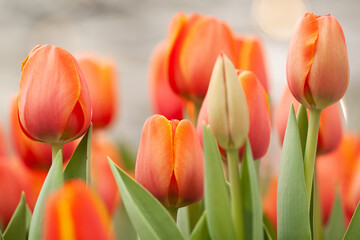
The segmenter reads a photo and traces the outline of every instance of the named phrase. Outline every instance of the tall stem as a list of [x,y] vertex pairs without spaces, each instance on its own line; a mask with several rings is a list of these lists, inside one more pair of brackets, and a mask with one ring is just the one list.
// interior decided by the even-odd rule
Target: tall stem
[[240,187],[240,179],[238,163],[239,163],[238,153],[238,149],[234,149],[230,150],[226,150],[229,166],[229,172],[231,197],[231,201],[233,217],[234,220],[237,237],[239,239],[244,239],[244,233],[242,205]]
[[314,173],[317,145],[319,126],[321,110],[314,109],[310,109],[310,119],[307,137],[304,158],[304,166],[305,180],[307,193],[307,197],[309,209],[310,209],[311,199],[312,186]]
[[[59,143],[58,144],[54,144],[50,145],[52,146],[52,160],[53,162],[59,150],[62,150],[63,146],[63,144]],[[61,158],[63,158],[62,151],[61,153]]]

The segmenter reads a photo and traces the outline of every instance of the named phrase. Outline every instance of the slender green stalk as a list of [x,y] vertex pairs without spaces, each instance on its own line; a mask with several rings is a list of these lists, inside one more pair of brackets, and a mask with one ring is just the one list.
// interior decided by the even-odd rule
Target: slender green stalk
[[237,236],[238,239],[244,239],[243,213],[242,208],[242,204],[240,188],[240,180],[238,163],[239,163],[238,153],[238,149],[234,149],[230,150],[227,150],[227,156],[229,167],[230,188],[231,194],[231,201],[233,217]]
[[[58,144],[54,144],[50,145],[52,146],[52,160],[53,162],[59,150],[62,150],[63,146],[63,144],[59,143]],[[61,158],[63,157],[61,152]]]
[[319,126],[320,116],[321,110],[314,109],[310,109],[310,119],[307,137],[306,144],[304,159],[304,168],[306,188],[307,193],[307,197],[309,209],[310,209],[311,199],[312,186],[314,173],[317,145]]
[[190,232],[193,230],[201,216],[203,212],[203,200],[200,200],[199,202],[192,204],[187,207],[189,224]]
[[169,213],[172,217],[174,219],[175,223],[177,222],[177,218],[178,208],[170,207],[168,208],[167,209]]

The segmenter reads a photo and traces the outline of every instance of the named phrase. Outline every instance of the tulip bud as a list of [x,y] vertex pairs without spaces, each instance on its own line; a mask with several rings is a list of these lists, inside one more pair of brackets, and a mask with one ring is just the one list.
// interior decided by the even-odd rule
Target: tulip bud
[[65,50],[59,47],[51,45],[42,45],[34,48],[23,62],[18,99],[18,114],[21,126],[25,134],[36,140],[50,144],[55,144],[68,142],[83,135],[90,125],[91,115],[91,109],[90,98],[86,82],[78,64],[74,57]]
[[289,51],[288,51],[286,71],[287,75],[287,80],[290,90],[296,99],[303,105],[308,108],[323,109],[332,104],[339,101],[344,95],[347,89],[349,82],[349,66],[347,50],[343,32],[341,26],[335,18],[329,15],[321,16],[314,15],[313,13],[306,13],[304,16],[297,24],[290,40]]
[[84,53],[76,55],[76,58],[85,77],[89,90],[91,100],[92,110],[92,123],[95,128],[100,128],[109,125],[114,118],[117,108],[117,98],[119,97],[119,93],[117,91],[117,74],[115,62],[111,59],[101,58],[95,54],[91,53]]
[[60,189],[48,196],[45,205],[43,225],[43,240],[68,239],[101,239],[108,240],[115,239],[110,216],[101,200],[83,181],[78,179],[66,182]]
[[229,59],[221,52],[214,66],[207,95],[208,99],[208,106],[207,110],[210,126],[220,146],[225,149],[239,149],[244,143],[249,131],[249,114],[245,95],[237,77],[235,68]]
[[[318,139],[317,150],[318,155],[330,152],[334,150],[340,144],[343,133],[342,119],[341,114],[341,110],[339,104],[335,104],[326,108],[321,112],[320,119]],[[282,144],[284,138],[287,122],[290,106],[292,102],[296,113],[300,104],[291,94],[288,88],[286,87],[281,98],[279,105],[276,112],[276,125],[279,138]]]
[[167,120],[164,116],[158,115],[153,115],[147,119],[144,125],[136,163],[135,176],[136,180],[158,199],[164,206],[179,208],[197,202],[202,198],[204,189],[204,159],[201,144],[195,129],[191,123],[187,120],[177,121],[179,120]]

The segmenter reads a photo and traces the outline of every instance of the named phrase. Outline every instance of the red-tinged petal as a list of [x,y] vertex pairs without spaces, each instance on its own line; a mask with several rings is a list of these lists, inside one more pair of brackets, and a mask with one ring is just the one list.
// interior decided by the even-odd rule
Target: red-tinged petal
[[242,71],[238,76],[244,90],[248,107],[249,112],[250,126],[248,135],[251,147],[253,153],[254,159],[258,159],[265,155],[268,149],[270,142],[271,127],[270,122],[270,115],[268,107],[268,97],[264,89],[259,81],[253,73],[249,71]]
[[173,158],[174,160],[173,143],[172,128],[170,122],[164,117],[160,115],[154,115],[146,120],[143,129],[136,162],[135,176],[136,180],[154,195],[160,201],[166,204],[171,179],[173,172]]
[[277,227],[277,191],[278,179],[278,175],[275,175],[275,176],[271,178],[268,186],[265,195],[262,200],[262,204],[264,213],[273,225],[274,229],[278,228]]
[[341,26],[335,18],[331,16],[322,16],[317,19],[319,27],[319,31],[316,46],[316,51],[308,78],[309,78],[308,84],[311,92],[314,92],[313,97],[315,104],[321,106],[327,104],[328,106],[331,100],[331,104],[338,101],[345,93],[348,86],[350,73],[349,72],[349,65],[347,51],[343,32]]
[[169,81],[167,67],[167,53],[168,45],[166,41],[163,41],[158,44],[153,51],[149,66],[149,72],[148,76],[149,82],[150,99],[153,110],[154,113],[163,115],[168,119],[179,119],[179,120],[183,118],[183,109],[185,106],[185,101],[174,92],[170,86]]
[[[64,130],[70,116],[79,98],[81,91],[81,84],[79,80],[78,71],[74,64],[72,56],[64,50],[56,46],[51,46],[47,45],[37,49],[28,59],[21,75],[19,95],[19,117],[23,127],[28,132],[35,138],[39,140],[45,140],[50,143],[58,142]],[[41,95],[41,101],[38,100]]]
[[299,21],[295,27],[295,31],[292,36],[290,40],[289,50],[288,52],[286,69],[287,75],[287,81],[290,89],[292,93],[297,100],[301,102],[307,103],[307,107],[313,104],[313,100],[311,94],[311,90],[308,85],[307,81],[308,77],[314,57],[317,39],[319,34],[319,29],[317,21],[317,16],[311,13],[306,13],[304,17]]
[[178,188],[178,200],[177,207],[181,207],[190,203],[194,203],[200,200],[203,195],[204,163],[203,150],[199,138],[193,125],[188,120],[182,120],[178,125],[176,129],[174,141],[174,154],[175,158],[174,173]]
[[59,222],[60,220],[59,213],[56,208],[55,205],[56,207],[57,196],[52,195],[54,196],[49,196],[47,203],[45,207],[44,215],[44,219],[48,219],[47,220],[44,224],[44,229],[43,236],[44,240],[63,240],[61,239],[60,230],[60,226]]

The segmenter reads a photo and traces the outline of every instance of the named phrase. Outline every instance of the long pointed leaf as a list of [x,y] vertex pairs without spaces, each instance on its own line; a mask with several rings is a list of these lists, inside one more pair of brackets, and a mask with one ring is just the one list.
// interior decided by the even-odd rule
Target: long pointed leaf
[[243,208],[244,217],[244,221],[245,239],[261,240],[264,239],[263,230],[263,220],[262,208],[259,190],[257,174],[255,169],[254,162],[251,150],[249,140],[246,141],[244,156],[242,165],[241,170],[241,180],[240,178],[241,186],[241,193]]
[[178,209],[177,220],[177,225],[180,230],[187,239],[190,235],[190,226],[189,222],[188,209],[187,207],[183,207],[183,208]]
[[183,240],[185,239],[177,227],[174,221],[167,211],[158,200],[153,197],[149,192],[136,182],[121,169],[116,166],[108,157],[110,166],[118,186],[126,210],[134,227],[142,240],[166,240],[170,239],[175,240]]
[[26,226],[26,219],[27,211],[25,197],[24,191],[21,196],[21,198],[17,207],[5,231],[3,235],[4,240],[25,240],[26,238],[27,231]]
[[345,234],[343,238],[343,240],[356,240],[360,239],[360,202],[359,202],[355,211],[349,224]]
[[209,240],[212,238],[210,238],[207,226],[206,219],[206,211],[204,211],[202,215],[196,225],[192,233],[191,234],[190,240]]
[[30,225],[29,234],[29,240],[37,240],[41,239],[41,229],[43,225],[42,221],[43,219],[43,210],[46,198],[49,193],[57,189],[62,185],[63,181],[62,157],[62,152],[60,150],[56,156],[48,173],[41,190],[34,208],[33,214]]
[[229,240],[236,239],[235,231],[230,208],[230,198],[222,167],[221,162],[221,158],[216,141],[209,128],[204,125],[203,126],[204,149],[205,161],[205,194],[204,198],[205,202],[205,207],[207,214],[207,224],[211,238],[215,240],[221,240],[225,239]]
[[90,182],[90,153],[91,147],[92,127],[92,123],[89,128],[78,145],[71,158],[67,164],[64,170],[64,180],[66,181],[73,178],[81,178],[85,181]]
[[341,239],[345,232],[345,225],[343,212],[339,193],[337,191],[336,196],[336,198],[334,203],[333,206],[328,224],[324,234],[324,240],[334,240]]
[[308,129],[308,117],[306,108],[302,105],[300,103],[297,114],[297,120],[299,131],[300,138],[302,150],[302,154],[304,155],[305,151],[307,137]]
[[277,235],[279,240],[288,239],[298,239],[305,240],[311,238],[309,216],[309,212],[307,204],[307,199],[305,183],[304,168],[300,138],[297,122],[296,120],[293,106],[291,106],[282,151],[280,165],[278,185],[277,198]]

